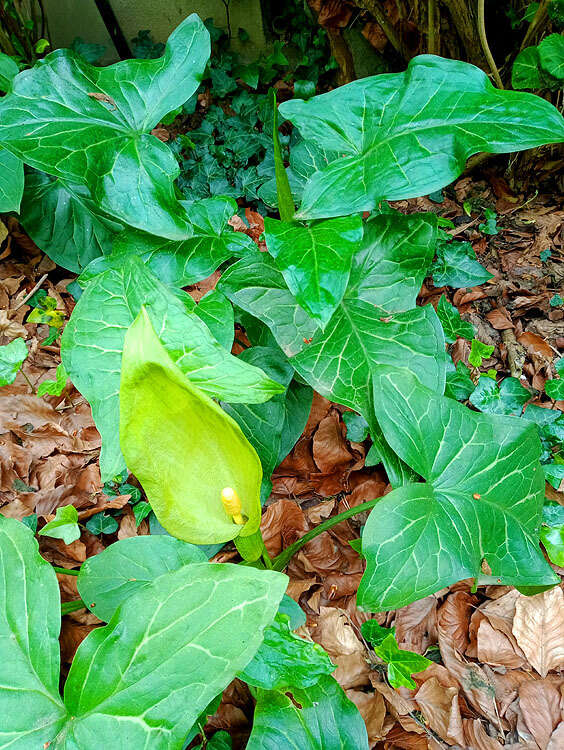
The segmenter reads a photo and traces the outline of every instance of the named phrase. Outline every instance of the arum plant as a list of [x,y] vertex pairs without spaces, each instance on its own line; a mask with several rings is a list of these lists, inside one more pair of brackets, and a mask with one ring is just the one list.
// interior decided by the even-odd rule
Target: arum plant
[[127,332],[124,345],[120,391],[120,423],[121,447],[128,467],[139,479],[158,519],[164,528],[178,538],[193,543],[208,544],[253,536],[259,528],[261,515],[260,492],[262,472],[259,458],[235,421],[215,402],[187,378],[169,356],[154,331],[147,312],[144,307]]
[[[10,678],[0,689],[0,748],[88,748],[100,743],[174,749],[191,742],[222,689],[236,676],[249,682],[257,703],[250,748],[279,748],[289,735],[307,750],[333,746],[368,750],[368,738],[360,716],[332,677],[329,658],[306,641],[296,642],[294,611],[284,612],[285,568],[293,554],[315,536],[360,511],[371,511],[357,549],[367,562],[357,601],[367,611],[399,608],[461,579],[515,585],[528,594],[557,582],[539,547],[544,492],[538,427],[530,420],[497,413],[479,414],[451,399],[475,384],[451,363],[445,346],[455,335],[472,335],[452,310],[415,304],[423,281],[431,271],[457,285],[490,277],[464,245],[443,242],[434,214],[403,215],[387,206],[386,200],[422,196],[445,187],[463,171],[467,157],[477,152],[503,153],[564,141],[564,118],[548,101],[528,93],[496,90],[478,67],[430,55],[413,58],[405,72],[369,77],[310,99],[284,102],[278,110],[294,127],[288,167],[282,163],[275,111],[273,137],[277,185],[264,186],[280,214],[265,220],[266,253],[228,226],[235,205],[227,197],[193,203],[177,200],[174,183],[179,170],[172,150],[151,134],[153,127],[196,92],[209,56],[209,34],[197,15],[188,17],[171,35],[162,57],[95,68],[70,51],[55,51],[21,74],[3,64],[0,105],[0,201],[5,210],[16,210],[38,245],[65,267],[78,271],[82,293],[60,340],[64,371],[89,402],[102,439],[101,472],[105,482],[128,470],[136,475],[168,537],[121,541],[84,565],[77,579],[82,600],[64,607],[87,606],[109,623],[91,633],[79,648],[61,698],[57,690],[59,606],[55,574],[39,556],[31,532],[15,521],[0,518],[0,552],[6,571],[0,582],[0,642]],[[260,535],[261,501],[268,495],[270,474],[292,449],[306,422],[313,390],[361,415],[373,442],[371,457],[385,467],[394,490],[323,522],[270,561]],[[412,686],[411,672],[425,662],[398,652],[391,632],[373,646],[400,684]],[[244,565],[208,565],[198,545],[235,541]],[[197,304],[181,287],[201,280],[220,267],[223,273],[216,289]],[[231,354],[235,319],[243,325],[252,346],[239,356]],[[22,342],[6,354],[5,382],[11,382],[23,358]],[[13,711],[15,690],[25,694],[25,711]],[[562,439],[554,421],[550,440]],[[22,200],[23,163],[28,171]]]

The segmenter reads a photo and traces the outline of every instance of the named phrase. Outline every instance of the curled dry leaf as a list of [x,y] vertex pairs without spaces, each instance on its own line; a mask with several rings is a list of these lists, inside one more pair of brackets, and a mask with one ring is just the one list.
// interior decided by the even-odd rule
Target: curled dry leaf
[[308,529],[308,525],[302,510],[295,502],[288,500],[280,500],[268,507],[262,517],[261,524],[261,531],[267,551],[271,557],[275,557],[285,548],[302,536]]
[[344,689],[359,688],[370,684],[370,669],[367,659],[367,653],[364,646],[357,636],[347,613],[336,607],[327,607],[321,606],[317,622],[317,626],[312,632],[313,639],[327,651],[337,668],[333,675]]
[[315,462],[321,472],[326,473],[332,473],[351,462],[353,458],[347,447],[347,443],[344,436],[344,425],[340,422],[338,412],[334,410],[322,419],[316,431],[313,440],[313,454]]
[[560,587],[556,587],[550,590],[532,597],[520,596],[516,602],[515,613],[512,630],[518,644],[535,670],[544,678],[550,670],[564,666],[564,595]]
[[414,699],[418,705],[429,727],[444,741],[462,744],[463,738],[460,733],[460,712],[458,698],[458,687],[446,688],[434,677],[425,681],[414,696]]
[[502,666],[510,669],[514,669],[526,666],[527,662],[522,652],[518,653],[508,637],[498,630],[492,627],[488,621],[485,619],[480,622],[477,634],[477,657],[480,662],[496,666]]
[[470,618],[478,600],[469,593],[462,591],[458,591],[448,596],[439,611],[439,620],[444,639],[447,639],[458,652],[464,653],[469,645],[469,638],[468,634]]
[[496,738],[491,736],[487,733],[479,719],[463,719],[464,736],[465,740],[464,745],[473,750],[504,750],[503,746],[500,744]]
[[550,739],[546,750],[560,750],[564,745],[564,720],[562,720],[554,731]]
[[400,648],[423,654],[430,645],[436,643],[438,636],[436,624],[437,618],[437,598],[432,595],[408,605],[396,611],[395,621],[396,637]]
[[383,697],[379,692],[369,693],[356,690],[348,690],[346,694],[349,699],[357,706],[364,720],[367,730],[370,746],[383,738],[384,734],[384,724],[386,717],[386,706]]
[[525,722],[540,750],[546,750],[554,730],[558,725],[561,719],[560,705],[561,695],[557,687],[549,679],[525,682],[519,689],[519,698],[520,708]]

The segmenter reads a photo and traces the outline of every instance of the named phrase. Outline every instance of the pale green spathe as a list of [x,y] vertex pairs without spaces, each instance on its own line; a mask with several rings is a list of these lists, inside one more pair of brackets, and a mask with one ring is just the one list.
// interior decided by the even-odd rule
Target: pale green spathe
[[[239,535],[248,536],[259,528],[261,515],[260,490],[262,471],[258,456],[236,423],[208,396],[190,382],[173,362],[156,335],[144,307],[126,334],[123,355],[120,394],[120,443],[128,468],[140,481],[159,521],[168,532],[179,539],[198,544],[226,542]],[[244,526],[236,525],[225,511],[221,499],[221,490],[226,487],[233,487],[241,498],[243,514],[248,520]]]

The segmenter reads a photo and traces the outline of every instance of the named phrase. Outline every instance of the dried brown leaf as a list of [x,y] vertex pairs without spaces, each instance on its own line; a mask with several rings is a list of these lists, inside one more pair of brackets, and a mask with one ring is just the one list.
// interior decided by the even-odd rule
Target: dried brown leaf
[[512,630],[518,644],[531,664],[542,677],[546,677],[549,671],[564,666],[564,596],[561,587],[556,587],[550,590],[532,597],[520,596],[516,602],[515,613]]
[[524,721],[535,740],[541,750],[546,750],[554,730],[561,720],[560,705],[560,693],[556,686],[549,680],[536,680],[523,683],[519,690],[519,702]]

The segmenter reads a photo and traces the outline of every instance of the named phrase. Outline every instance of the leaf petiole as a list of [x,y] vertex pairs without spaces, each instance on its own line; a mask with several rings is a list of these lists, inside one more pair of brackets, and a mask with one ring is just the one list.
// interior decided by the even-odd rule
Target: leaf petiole
[[303,536],[280,553],[273,561],[272,566],[274,571],[283,571],[286,567],[291,559],[300,549],[317,536],[344,521],[361,513],[372,509],[382,498],[376,498],[342,512],[328,519],[309,531]]

